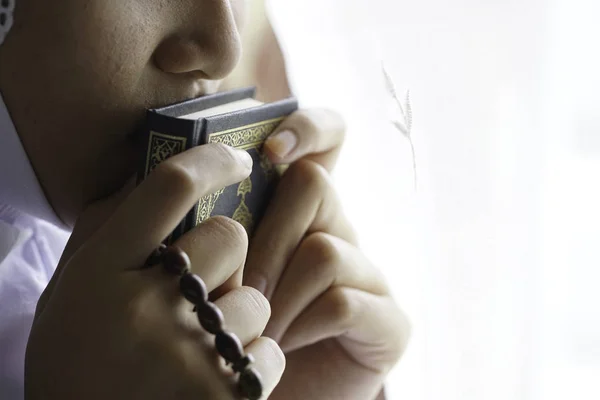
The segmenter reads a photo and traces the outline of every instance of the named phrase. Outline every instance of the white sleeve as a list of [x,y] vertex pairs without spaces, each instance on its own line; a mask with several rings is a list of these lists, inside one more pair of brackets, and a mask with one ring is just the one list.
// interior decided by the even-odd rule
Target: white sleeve
[[20,400],[24,398],[24,364],[26,347],[38,299],[50,279],[49,272],[45,263],[45,256],[33,229],[20,229],[0,221],[0,280],[0,399],[7,400]]

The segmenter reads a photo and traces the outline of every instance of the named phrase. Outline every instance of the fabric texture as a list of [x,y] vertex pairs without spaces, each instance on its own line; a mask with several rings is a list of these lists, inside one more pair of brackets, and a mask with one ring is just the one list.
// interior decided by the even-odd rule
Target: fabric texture
[[25,351],[38,299],[50,280],[69,236],[67,232],[43,220],[6,206],[0,206],[0,248],[8,243],[10,249],[3,256],[0,266],[0,400],[21,400],[24,396],[24,363]]
[[44,220],[66,229],[66,227],[58,217],[48,202],[45,196],[25,151],[21,143],[15,127],[3,99],[0,94],[0,197],[0,205],[9,205],[17,210]]
[[13,22],[13,15],[15,3],[16,0],[2,0],[0,3],[0,45],[2,44],[5,38],[12,26]]
[[24,359],[26,346],[37,302],[42,292],[48,283],[56,267],[69,235],[47,201],[17,134],[5,105],[0,96],[0,399],[7,400],[23,399],[24,369]]
[[[20,140],[3,99],[0,94],[0,400],[19,400],[24,398],[24,363],[26,347],[37,303],[41,294],[47,285],[53,274],[69,236],[65,226],[50,206]],[[0,5],[0,46],[12,26],[15,0],[1,0]]]

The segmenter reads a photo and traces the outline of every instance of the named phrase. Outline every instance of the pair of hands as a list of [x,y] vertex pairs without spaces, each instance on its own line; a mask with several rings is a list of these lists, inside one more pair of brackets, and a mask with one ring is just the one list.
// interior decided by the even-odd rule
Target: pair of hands
[[[321,109],[294,113],[277,130],[294,132],[298,143],[290,142],[290,133],[269,140],[265,150],[274,162],[293,164],[284,175],[271,204],[256,232],[249,249],[245,231],[238,223],[223,217],[212,218],[180,238],[176,244],[189,254],[194,272],[203,278],[214,301],[224,313],[227,329],[237,334],[248,352],[256,358],[255,367],[263,377],[266,399],[374,399],[380,391],[386,374],[401,356],[409,334],[405,317],[393,301],[383,278],[358,249],[353,231],[343,213],[328,176],[343,142],[344,126],[338,115]],[[246,153],[218,145],[200,146],[165,161],[138,187],[91,206],[80,218],[55,276],[40,301],[28,345],[26,361],[26,399],[237,399],[232,377],[226,373],[215,352],[212,337],[203,331],[189,305],[178,292],[177,281],[158,268],[142,269],[146,257],[170,233],[199,198],[247,178],[251,170]]]

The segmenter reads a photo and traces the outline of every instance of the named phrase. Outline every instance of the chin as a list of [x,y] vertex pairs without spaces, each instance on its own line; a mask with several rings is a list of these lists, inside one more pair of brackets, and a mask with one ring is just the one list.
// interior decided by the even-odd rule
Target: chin
[[136,173],[136,169],[144,155],[140,152],[141,147],[136,139],[136,136],[133,135],[125,139],[123,145],[111,150],[100,156],[92,174],[96,178],[90,180],[85,191],[88,194],[84,200],[83,208],[94,202],[105,199],[120,191],[124,186],[130,182],[135,182]]

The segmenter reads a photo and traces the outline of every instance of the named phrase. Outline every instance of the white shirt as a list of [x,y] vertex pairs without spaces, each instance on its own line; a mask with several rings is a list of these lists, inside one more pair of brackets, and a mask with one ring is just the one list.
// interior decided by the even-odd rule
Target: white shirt
[[2,98],[0,96],[0,399],[5,400],[23,399],[24,369],[24,359],[26,346],[38,299],[52,276],[69,235],[47,201],[17,134]]

